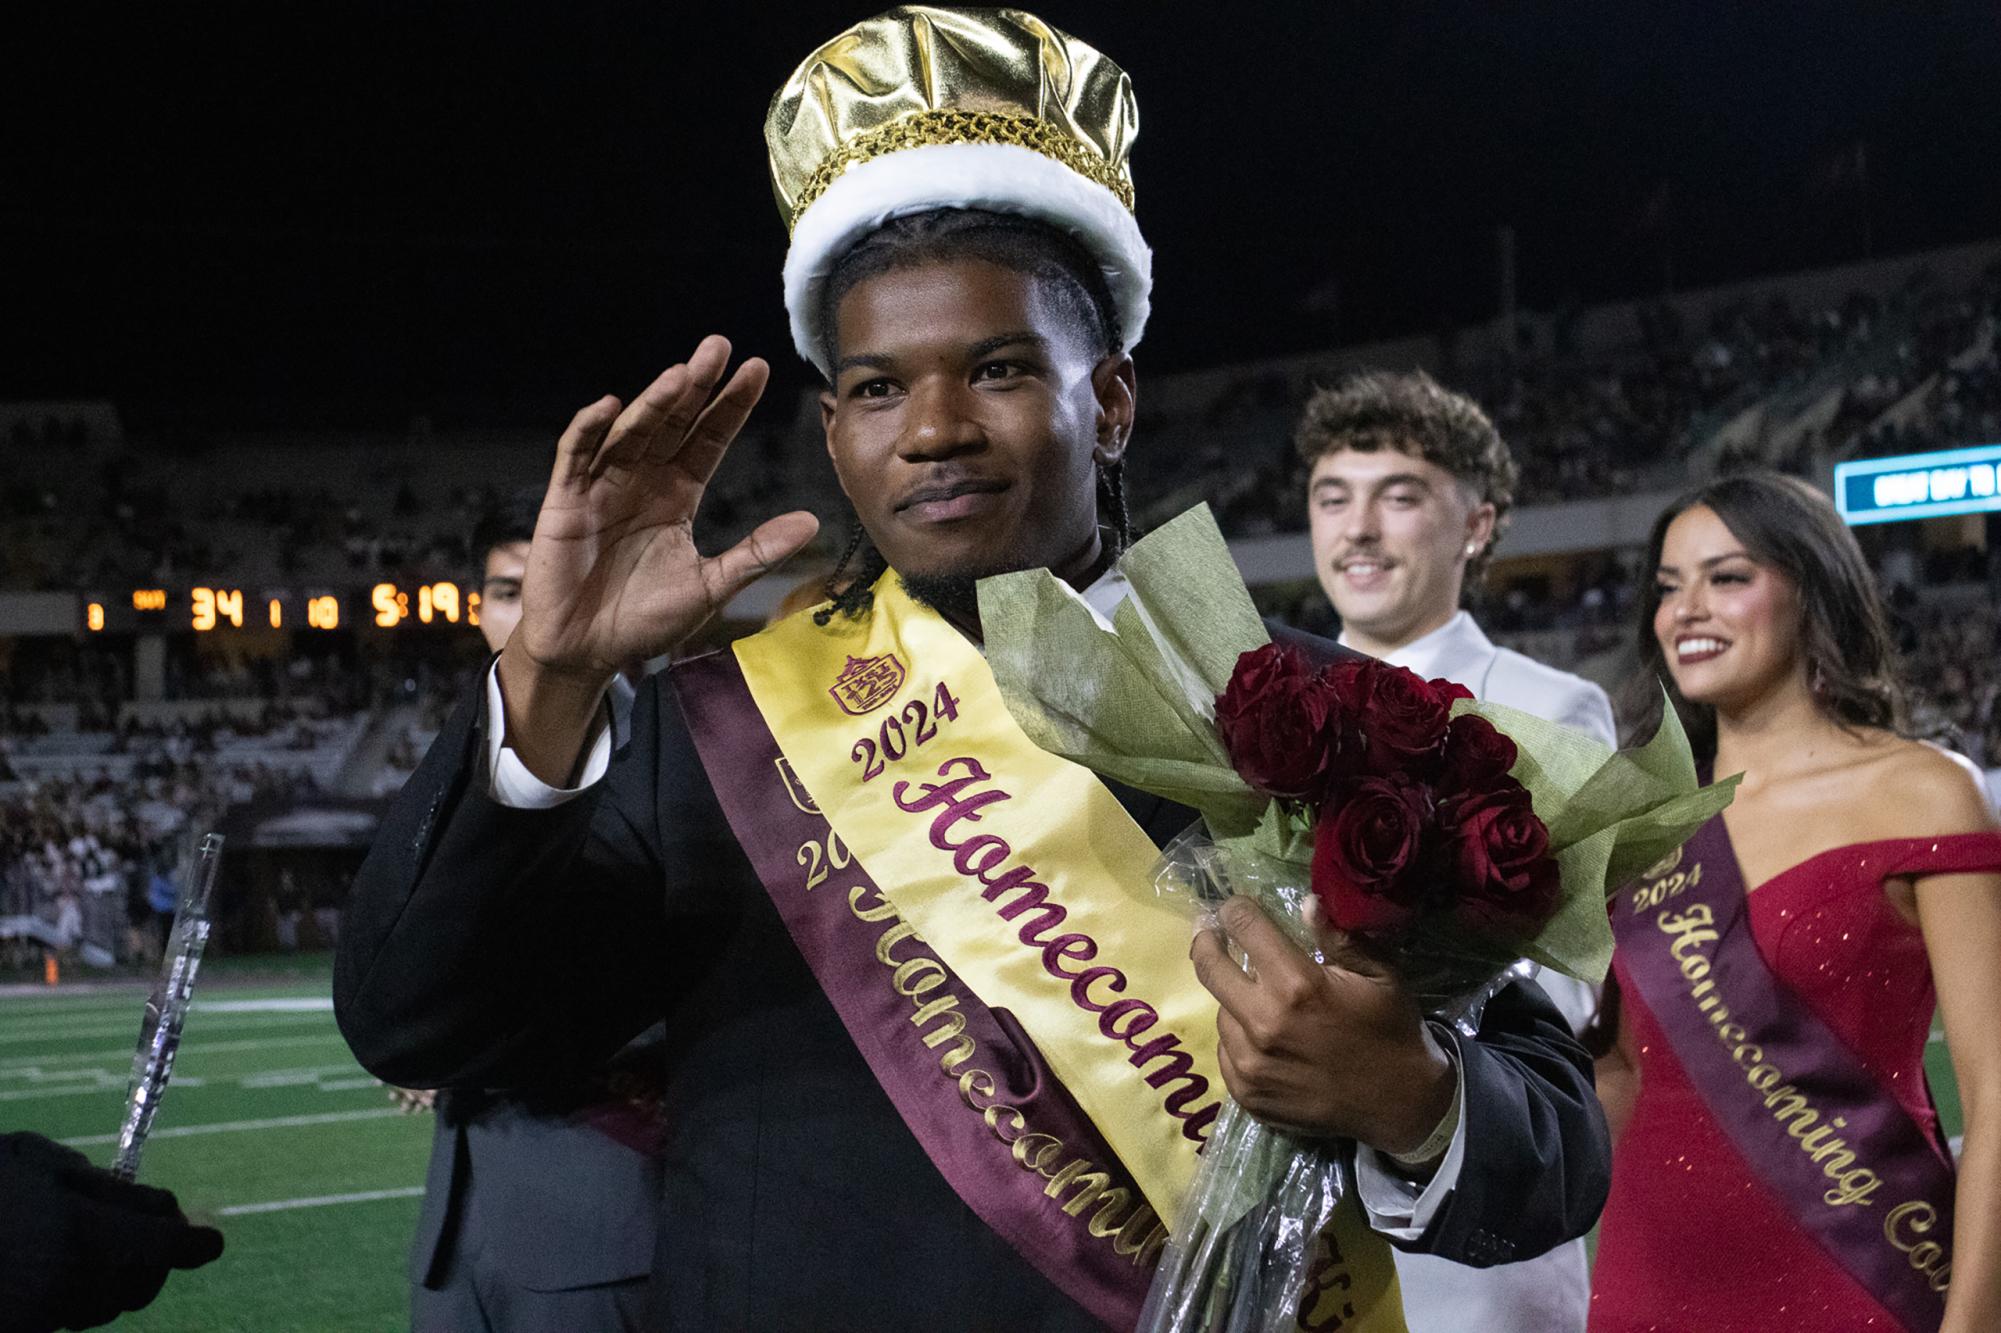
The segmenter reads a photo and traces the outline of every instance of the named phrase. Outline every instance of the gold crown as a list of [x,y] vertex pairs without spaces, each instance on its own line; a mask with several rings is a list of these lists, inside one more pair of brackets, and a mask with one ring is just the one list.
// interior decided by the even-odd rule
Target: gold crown
[[764,127],[773,185],[788,231],[842,174],[861,164],[907,148],[949,144],[1006,144],[1031,149],[1107,189],[1130,211],[1135,197],[1127,158],[1138,129],[1136,100],[1126,73],[1095,49],[1022,10],[903,6],[856,25],[809,55],[773,99]]

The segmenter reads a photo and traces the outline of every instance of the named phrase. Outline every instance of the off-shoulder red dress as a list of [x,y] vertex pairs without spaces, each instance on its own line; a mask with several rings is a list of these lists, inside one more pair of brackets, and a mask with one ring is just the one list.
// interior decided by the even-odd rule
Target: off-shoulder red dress
[[[1844,1333],[1848,1330],[1898,1330],[1900,1324],[1799,1226],[1749,1168],[1673,1056],[1661,1029],[1614,958],[1641,1075],[1637,1100],[1615,1153],[1610,1196],[1601,1220],[1589,1326],[1593,1333]],[[1817,1015],[1937,1143],[1938,1119],[1925,1079],[1923,1057],[1935,1009],[1935,990],[1921,933],[1892,907],[1881,889],[1888,878],[2001,870],[2001,834],[1981,833],[1937,838],[1872,842],[1836,848],[1790,867],[1748,895],[1752,939],[1778,980]]]

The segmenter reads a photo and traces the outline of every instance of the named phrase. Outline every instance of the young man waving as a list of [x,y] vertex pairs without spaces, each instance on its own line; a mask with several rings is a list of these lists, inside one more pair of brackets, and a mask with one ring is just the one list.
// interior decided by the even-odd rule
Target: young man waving
[[[1230,929],[1269,959],[1254,986],[1232,977],[1221,1025],[1175,931],[1131,890],[1191,812],[1102,782],[1035,749],[1008,720],[980,653],[975,580],[996,572],[1046,566],[1096,602],[1118,600],[1123,486],[1150,275],[1126,162],[1138,118],[1128,79],[1099,52],[1021,12],[908,7],[856,26],[810,56],[775,99],[765,132],[791,240],[784,283],[797,349],[826,375],[826,447],[861,524],[831,603],[646,683],[634,703],[630,742],[615,755],[600,696],[620,662],[662,654],[816,531],[808,514],[778,516],[718,557],[699,554],[691,530],[703,486],[762,390],[766,369],[712,336],[627,406],[608,398],[581,412],[564,435],[529,557],[521,622],[481,691],[465,702],[405,791],[359,881],[335,985],[342,1025],[366,1065],[402,1083],[507,1084],[598,1057],[657,1017],[668,1020],[668,1143],[655,1283],[661,1328],[1130,1327],[1225,1079],[1272,1121],[1357,1141],[1364,1204],[1345,1240],[1359,1253],[1388,1237],[1482,1263],[1541,1251],[1588,1228],[1605,1193],[1606,1138],[1582,1054],[1532,987],[1504,994],[1474,1041],[1429,1026],[1396,982],[1269,952],[1254,908],[1233,904]],[[1198,939],[1197,960],[1214,977],[1220,946]],[[1366,1327],[1401,1326],[1387,1306]]]

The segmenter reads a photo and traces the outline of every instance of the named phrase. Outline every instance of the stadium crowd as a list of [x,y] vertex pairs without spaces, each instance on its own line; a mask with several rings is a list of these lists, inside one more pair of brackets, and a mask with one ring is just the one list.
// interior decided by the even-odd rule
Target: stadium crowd
[[[17,966],[45,943],[64,956],[92,944],[100,966],[115,961],[143,964],[157,957],[165,924],[171,920],[190,832],[211,826],[228,806],[266,795],[287,795],[282,776],[250,771],[209,772],[190,764],[175,764],[130,777],[55,778],[28,783],[0,783],[0,927],[0,948],[14,955],[6,960]],[[34,930],[29,918],[41,920],[49,930]]]
[[[1803,431],[1782,457],[1762,458],[1754,443],[1725,445],[1719,463],[1764,461],[1799,472],[1818,459],[1907,453],[2001,435],[2001,368],[1997,368],[1996,326],[2001,320],[2001,263],[1966,285],[1940,282],[1920,269],[1887,298],[1859,289],[1814,310],[1782,294],[1720,302],[1699,321],[1665,300],[1637,308],[1634,338],[1609,349],[1579,351],[1575,314],[1527,327],[1508,354],[1460,361],[1445,338],[1438,379],[1485,404],[1522,471],[1516,503],[1530,505],[1599,497],[1635,488],[1673,489],[1694,455],[1738,414],[1763,402],[1830,397],[1834,407],[1820,427]],[[1150,520],[1166,517],[1197,495],[1211,496],[1226,532],[1241,537],[1301,528],[1304,470],[1288,444],[1291,423],[1313,384],[1267,370],[1249,370],[1226,384],[1198,412],[1191,466],[1154,481],[1143,467],[1134,477],[1142,511]],[[1923,397],[1899,415],[1890,411],[1919,389]]]
[[[1440,338],[1441,377],[1486,405],[1521,468],[1516,503],[1535,504],[1676,483],[1686,461],[1747,405],[1828,396],[1832,404],[1780,459],[1760,459],[1756,440],[1730,443],[1717,465],[1770,461],[1797,468],[1834,458],[1921,452],[2001,436],[2001,263],[1966,285],[1941,284],[1917,269],[1888,297],[1858,289],[1823,303],[1776,294],[1720,301],[1700,313],[1666,300],[1633,309],[1633,338],[1584,350],[1579,311],[1525,322],[1503,352],[1459,357],[1459,339]],[[152,919],[138,884],[165,858],[179,825],[167,813],[313,792],[332,780],[328,765],[295,760],[337,751],[375,717],[388,724],[358,794],[390,795],[416,767],[456,694],[458,668],[392,655],[203,655],[178,642],[164,661],[164,699],[213,705],[164,711],[136,707],[118,655],[83,645],[0,662],[0,816],[6,821],[4,914],[71,921],[70,903],[126,902],[135,924]],[[392,479],[371,506],[317,484],[259,479],[192,500],[173,486],[133,480],[202,456],[215,442],[186,434],[148,442],[145,458],[86,419],[15,421],[8,442],[23,461],[110,445],[96,469],[27,468],[0,480],[0,586],[22,589],[169,580],[245,559],[274,563],[276,572],[465,578],[473,571],[472,528],[510,487],[503,478],[439,487]],[[1187,450],[1155,444],[1132,473],[1136,508],[1150,522],[1206,497],[1232,538],[1301,529],[1305,470],[1288,439],[1309,382],[1268,367],[1226,378],[1204,401],[1146,429],[1195,442]],[[1915,678],[1928,686],[1922,723],[2001,775],[2001,626],[1991,604],[2001,561],[1886,544],[1878,568]],[[1631,619],[1642,576],[1631,550],[1584,559],[1560,587],[1541,577],[1498,579],[1474,595],[1481,621],[1500,641],[1618,688],[1631,669]],[[752,435],[704,501],[712,530],[726,534],[786,501],[790,456],[804,447],[774,427]],[[1315,585],[1263,594],[1266,610],[1312,631],[1334,630],[1333,613]]]

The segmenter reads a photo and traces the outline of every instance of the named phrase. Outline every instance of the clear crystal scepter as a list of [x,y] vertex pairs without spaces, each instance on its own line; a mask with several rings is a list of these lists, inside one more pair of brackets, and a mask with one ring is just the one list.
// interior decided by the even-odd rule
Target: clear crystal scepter
[[125,1116],[112,1172],[127,1181],[136,1178],[140,1157],[172,1071],[195,979],[210,930],[209,903],[224,841],[221,835],[209,832],[201,841],[192,886],[178,904],[159,979],[147,1002],[133,1064]]

